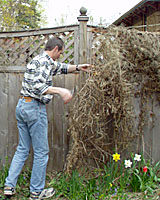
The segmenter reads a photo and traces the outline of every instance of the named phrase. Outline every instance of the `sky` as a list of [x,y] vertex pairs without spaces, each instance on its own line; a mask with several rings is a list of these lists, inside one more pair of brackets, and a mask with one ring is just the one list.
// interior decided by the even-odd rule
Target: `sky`
[[93,19],[93,20],[89,22],[89,24],[96,25],[97,25],[101,23],[105,24],[109,24],[113,22],[141,1],[142,0],[96,0],[98,1],[92,0],[46,0],[45,6],[45,10],[48,24],[46,25],[48,28],[63,25],[69,25],[78,23],[77,18],[80,14],[79,10],[80,10],[81,7],[85,7],[87,10],[87,16]]

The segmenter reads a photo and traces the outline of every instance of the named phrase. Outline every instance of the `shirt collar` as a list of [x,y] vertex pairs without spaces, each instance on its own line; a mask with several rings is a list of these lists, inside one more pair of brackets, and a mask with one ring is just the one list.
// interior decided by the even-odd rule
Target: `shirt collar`
[[54,62],[52,58],[44,51],[43,54],[48,60],[52,66],[53,64],[54,66]]

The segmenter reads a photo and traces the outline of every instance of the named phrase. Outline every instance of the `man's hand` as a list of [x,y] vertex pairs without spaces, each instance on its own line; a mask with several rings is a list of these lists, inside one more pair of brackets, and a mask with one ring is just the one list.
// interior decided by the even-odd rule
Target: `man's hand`
[[79,64],[78,67],[78,69],[86,72],[90,72],[92,67],[94,66],[90,64]]
[[59,88],[59,94],[64,102],[64,104],[65,104],[71,101],[72,97],[72,95],[70,91],[68,89],[64,88]]
[[81,71],[81,70],[86,72],[90,72],[92,67],[94,66],[90,64],[79,64],[77,65],[69,65],[68,68],[68,73],[77,72],[77,71]]

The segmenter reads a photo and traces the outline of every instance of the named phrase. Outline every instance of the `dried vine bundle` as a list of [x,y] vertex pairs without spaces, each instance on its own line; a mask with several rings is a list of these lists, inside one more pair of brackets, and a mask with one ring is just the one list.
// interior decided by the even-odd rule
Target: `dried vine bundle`
[[[134,30],[128,30],[123,27],[116,27],[112,26],[108,28],[107,32],[100,33],[97,41],[93,46],[94,55],[92,59],[95,67],[87,79],[84,86],[74,98],[74,104],[70,112],[71,112],[69,134],[71,134],[73,140],[71,148],[67,158],[66,166],[66,170],[69,174],[74,168],[98,168],[103,166],[108,160],[110,155],[112,155],[115,151],[122,152],[132,143],[135,138],[140,136],[143,132],[143,128],[145,119],[145,115],[147,111],[143,105],[145,100],[151,97],[154,92],[159,100],[160,84],[160,39],[159,35],[155,33],[141,32]],[[141,99],[140,113],[137,117],[135,113],[134,101],[137,97]]]

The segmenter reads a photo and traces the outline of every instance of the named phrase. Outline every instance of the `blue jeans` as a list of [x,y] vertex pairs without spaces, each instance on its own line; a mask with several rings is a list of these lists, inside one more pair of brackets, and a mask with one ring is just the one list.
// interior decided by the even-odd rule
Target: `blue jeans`
[[46,106],[42,103],[38,102],[37,100],[33,100],[30,102],[26,102],[25,99],[19,99],[16,109],[16,116],[19,133],[19,143],[11,163],[8,176],[6,179],[5,184],[6,186],[15,187],[17,182],[18,177],[22,169],[25,162],[28,157],[31,145],[32,143],[34,156],[33,162],[32,173],[30,183],[30,192],[39,192],[43,190],[45,185],[46,169],[48,161],[49,146],[48,143],[48,123],[46,110]]

